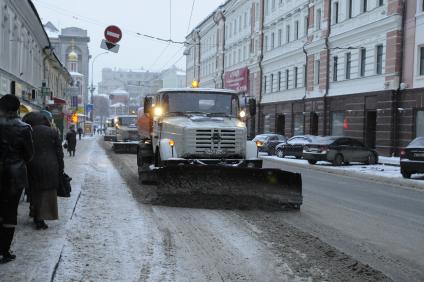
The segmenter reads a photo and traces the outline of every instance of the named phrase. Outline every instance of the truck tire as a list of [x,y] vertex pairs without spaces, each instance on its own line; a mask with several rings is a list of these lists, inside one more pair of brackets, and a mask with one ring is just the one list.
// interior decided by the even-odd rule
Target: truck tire
[[137,163],[138,167],[142,167],[145,164],[153,164],[154,159],[153,148],[151,144],[147,144],[141,141],[137,149]]

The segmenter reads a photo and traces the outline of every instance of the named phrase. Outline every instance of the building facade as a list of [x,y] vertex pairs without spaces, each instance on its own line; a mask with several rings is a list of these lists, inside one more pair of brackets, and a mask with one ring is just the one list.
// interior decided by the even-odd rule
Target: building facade
[[39,16],[34,6],[31,1],[23,0],[14,1],[6,0],[0,0],[0,95],[11,94],[15,95],[20,98],[23,105],[22,111],[25,112],[31,109],[40,109],[50,106],[54,106],[59,100],[63,100],[66,95],[66,89],[71,81],[71,77],[68,71],[55,54],[54,49],[44,29]]
[[[256,97],[259,106],[256,117],[251,117],[255,125],[255,133],[276,132],[289,136],[301,134],[328,135],[343,135],[357,138],[385,155],[397,154],[413,137],[424,135],[424,114],[421,110],[424,81],[424,29],[420,28],[424,21],[422,0],[405,1],[401,0],[303,0],[270,0],[244,1],[230,0],[215,10],[214,15],[221,13],[225,25],[223,46],[216,48],[224,50],[224,76],[243,80],[232,72],[244,75],[243,68],[248,70],[248,90],[242,89],[247,95]],[[219,28],[219,22],[213,27],[205,20],[186,38],[189,46],[199,49],[195,52],[186,51],[188,71],[193,72],[191,67],[197,62],[199,71],[205,68],[202,49],[204,29],[211,30]],[[245,30],[245,10],[251,17],[246,23],[250,30]],[[221,87],[234,89],[234,84],[225,85]],[[205,77],[197,76],[201,84]],[[219,67],[214,74],[218,75]],[[197,37],[192,36],[195,31]]]

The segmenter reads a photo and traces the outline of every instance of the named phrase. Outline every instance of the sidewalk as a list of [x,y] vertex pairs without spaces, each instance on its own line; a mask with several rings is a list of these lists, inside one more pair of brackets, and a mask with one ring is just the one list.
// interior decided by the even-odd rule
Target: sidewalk
[[424,176],[421,174],[413,175],[411,179],[404,179],[400,173],[400,167],[396,165],[396,158],[390,158],[384,159],[377,165],[352,164],[347,166],[336,167],[326,162],[319,162],[315,165],[310,165],[307,161],[302,159],[300,160],[292,158],[280,158],[276,156],[261,156],[262,159],[266,161],[270,161],[292,166],[305,169],[310,169],[335,174],[353,177],[363,178],[391,185],[396,185],[409,188],[424,189]]
[[29,204],[25,202],[20,202],[17,230],[12,248],[12,250],[17,256],[16,261],[4,265],[0,265],[0,281],[50,281],[62,251],[67,231],[68,224],[80,195],[82,182],[84,181],[85,167],[88,162],[89,152],[96,143],[94,140],[84,140],[78,141],[76,154],[76,158],[70,158],[65,153],[65,172],[73,178],[72,183],[72,191],[71,198],[58,198],[59,214],[59,220],[55,221],[47,221],[49,228],[46,230],[35,230],[32,219],[28,217]]

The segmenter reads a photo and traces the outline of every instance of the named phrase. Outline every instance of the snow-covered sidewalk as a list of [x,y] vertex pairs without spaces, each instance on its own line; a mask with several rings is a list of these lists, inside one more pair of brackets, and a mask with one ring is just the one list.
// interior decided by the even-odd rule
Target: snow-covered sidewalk
[[[304,168],[312,169],[325,172],[355,177],[361,177],[382,182],[389,184],[394,184],[405,187],[424,189],[424,176],[420,174],[413,175],[411,179],[404,179],[400,172],[400,167],[395,165],[395,163],[384,164],[386,160],[383,158],[383,164],[373,165],[355,164],[355,163],[345,166],[336,167],[327,162],[319,162],[315,165],[311,165],[305,160],[300,160],[292,158],[280,158],[276,156],[261,156],[262,159],[288,165]],[[399,159],[397,158],[387,158],[390,159]]]
[[34,229],[34,225],[32,219],[28,216],[29,210],[29,204],[23,201],[20,204],[17,230],[12,249],[17,256],[16,261],[4,265],[0,265],[0,281],[50,281],[53,272],[59,259],[65,240],[68,222],[72,216],[74,209],[80,195],[82,182],[84,180],[85,166],[89,160],[89,156],[86,152],[90,150],[93,142],[83,140],[78,142],[77,147],[76,157],[70,157],[65,154],[65,172],[73,178],[72,183],[72,191],[71,198],[58,198],[59,214],[59,220],[55,221],[46,221],[50,228],[38,231]]

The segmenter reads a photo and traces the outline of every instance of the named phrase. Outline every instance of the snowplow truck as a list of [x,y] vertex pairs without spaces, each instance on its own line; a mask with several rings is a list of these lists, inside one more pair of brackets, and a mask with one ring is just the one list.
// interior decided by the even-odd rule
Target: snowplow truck
[[114,123],[116,130],[116,139],[112,143],[112,148],[115,153],[129,153],[136,154],[137,150],[140,139],[138,132],[137,125],[137,115],[119,115],[114,118]]
[[247,140],[247,129],[242,117],[247,114],[240,109],[238,93],[231,90],[191,88],[184,89],[163,89],[153,96],[145,97],[143,114],[138,119],[139,133],[142,139],[137,150],[137,161],[140,184],[152,184],[154,188],[152,198],[157,199],[157,203],[184,206],[193,204],[197,207],[215,207],[210,203],[215,203],[217,208],[236,208],[283,209],[290,208],[299,209],[302,202],[302,183],[300,174],[274,169],[263,169],[256,142]]

